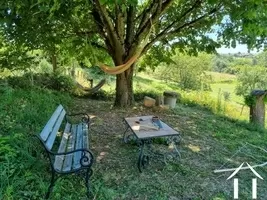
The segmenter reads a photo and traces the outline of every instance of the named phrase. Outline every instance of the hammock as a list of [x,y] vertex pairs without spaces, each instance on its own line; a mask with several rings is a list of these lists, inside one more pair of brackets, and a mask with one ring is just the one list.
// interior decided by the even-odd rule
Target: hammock
[[[153,28],[152,21],[150,21],[151,25],[151,27],[148,34],[147,35],[141,43],[139,48],[137,50],[135,54],[125,63],[121,65],[113,67],[111,67],[107,65],[101,63],[95,64],[101,68],[101,70],[108,74],[115,75],[120,74],[129,69],[132,65],[139,57],[144,48],[147,43],[150,36]],[[94,54],[93,51],[92,53]]]
[[141,53],[137,53],[129,59],[126,63],[115,67],[110,67],[104,64],[99,64],[99,66],[101,69],[103,71],[108,74],[114,75],[123,73],[125,71],[130,68],[132,64],[136,61],[140,54]]
[[77,82],[78,86],[84,90],[85,92],[93,94],[94,93],[95,93],[105,84],[106,80],[107,79],[102,79],[97,85],[91,88],[87,88],[82,86],[82,85]]

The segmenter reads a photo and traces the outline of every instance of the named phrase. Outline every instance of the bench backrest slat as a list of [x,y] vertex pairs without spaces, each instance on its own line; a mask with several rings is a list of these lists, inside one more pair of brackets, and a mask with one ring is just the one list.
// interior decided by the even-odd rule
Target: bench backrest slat
[[[71,134],[69,138],[68,144],[67,146],[67,150],[66,150],[67,152],[72,151],[75,149],[75,144],[77,132],[77,125],[72,125]],[[70,171],[72,166],[73,154],[68,154],[65,159],[64,162],[63,166],[62,171]]]
[[[76,140],[75,149],[79,149],[83,148],[83,137],[82,126],[84,125],[80,124],[77,127],[77,133]],[[75,152],[74,155],[73,168],[75,169],[80,168],[81,164],[80,166],[81,152]]]
[[50,151],[52,147],[58,131],[66,113],[66,112],[62,106],[63,105],[59,105],[47,123],[42,131],[40,135],[41,139],[45,142],[46,146]]
[[[61,141],[58,151],[58,153],[62,153],[66,151],[67,145],[68,140],[71,133],[70,134],[71,128],[71,124],[67,123],[65,127],[65,128]],[[65,156],[63,155],[59,155],[61,156],[56,156],[55,159],[54,168],[60,171],[61,171],[64,159],[65,159]]]

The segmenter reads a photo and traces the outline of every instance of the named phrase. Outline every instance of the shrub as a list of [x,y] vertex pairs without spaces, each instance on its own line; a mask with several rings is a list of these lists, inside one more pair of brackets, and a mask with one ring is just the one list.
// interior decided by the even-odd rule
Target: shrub
[[22,76],[16,76],[10,77],[6,80],[8,80],[8,84],[14,88],[20,88],[24,89],[31,88],[44,88],[62,91],[72,92],[75,87],[75,84],[71,77],[66,76],[58,74],[42,73],[32,74],[34,73],[26,73]]
[[149,90],[144,91],[138,90],[140,91],[136,91],[134,94],[134,97],[135,101],[143,101],[145,96],[146,96],[156,99],[159,95],[160,94],[154,91],[147,91]]
[[114,98],[115,94],[113,92],[109,92],[102,90],[100,90],[96,92],[88,95],[84,95],[87,96],[89,96],[89,98],[97,100],[104,100],[102,101],[108,100],[112,100]]
[[75,85],[75,84],[72,78],[67,76],[60,75],[56,75],[52,77],[53,83],[51,90],[52,89],[53,89],[61,91],[72,91],[74,89]]
[[[1,179],[0,184],[0,199],[42,199],[47,188],[46,181],[43,177],[50,177],[46,162],[41,153],[39,146],[39,142],[33,136],[41,130],[57,106],[60,103],[67,107],[71,103],[70,98],[68,95],[43,89],[33,89],[29,90],[21,89],[15,89],[11,90],[7,90],[2,92],[0,96],[0,162]],[[39,169],[43,169],[42,173]]]

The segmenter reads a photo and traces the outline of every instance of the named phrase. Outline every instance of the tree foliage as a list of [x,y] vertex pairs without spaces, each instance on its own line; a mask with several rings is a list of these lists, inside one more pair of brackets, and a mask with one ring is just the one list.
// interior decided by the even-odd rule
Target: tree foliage
[[266,67],[258,66],[245,66],[241,67],[237,77],[238,83],[236,90],[237,95],[241,95],[244,96],[250,94],[251,91],[256,89],[265,90],[267,89],[267,69]]
[[[223,44],[235,47],[237,42],[248,44],[249,48],[255,47],[259,48],[266,39],[267,29],[266,23],[267,19],[267,4],[260,0],[239,1],[217,0],[146,0],[142,1],[134,0],[96,0],[84,1],[80,0],[66,1],[50,0],[52,1],[36,0],[29,1],[21,0],[6,0],[0,4],[2,20],[7,37],[12,41],[34,48],[40,48],[48,50],[53,56],[67,39],[72,44],[70,50],[77,52],[83,49],[85,41],[95,49],[99,50],[104,54],[109,55],[115,65],[123,64],[140,50],[142,56],[148,52],[148,56],[152,57],[155,65],[175,53],[174,48],[194,55],[201,51],[213,52],[216,48]],[[116,104],[123,106],[131,104],[133,100],[132,76],[135,65],[134,65],[122,74],[117,75],[116,88]],[[209,37],[207,33],[212,33],[216,37]]]
[[181,89],[202,90],[210,90],[209,83],[211,78],[204,71],[210,70],[212,62],[211,61],[213,56],[205,53],[200,53],[197,57],[193,56],[186,55],[181,53],[177,53],[177,54],[171,57],[174,62],[168,65],[162,65],[156,72],[160,78],[166,81],[172,81],[177,83]]

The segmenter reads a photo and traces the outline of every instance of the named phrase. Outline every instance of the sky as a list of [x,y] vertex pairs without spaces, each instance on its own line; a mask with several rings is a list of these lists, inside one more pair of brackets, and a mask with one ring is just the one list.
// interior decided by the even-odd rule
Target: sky
[[[217,52],[221,54],[227,54],[229,53],[231,54],[240,53],[238,52],[243,53],[248,53],[247,45],[242,44],[238,44],[237,43],[236,48],[230,48],[222,47],[217,49]],[[255,54],[259,53],[259,51],[255,49],[256,50],[251,50],[250,53]]]

